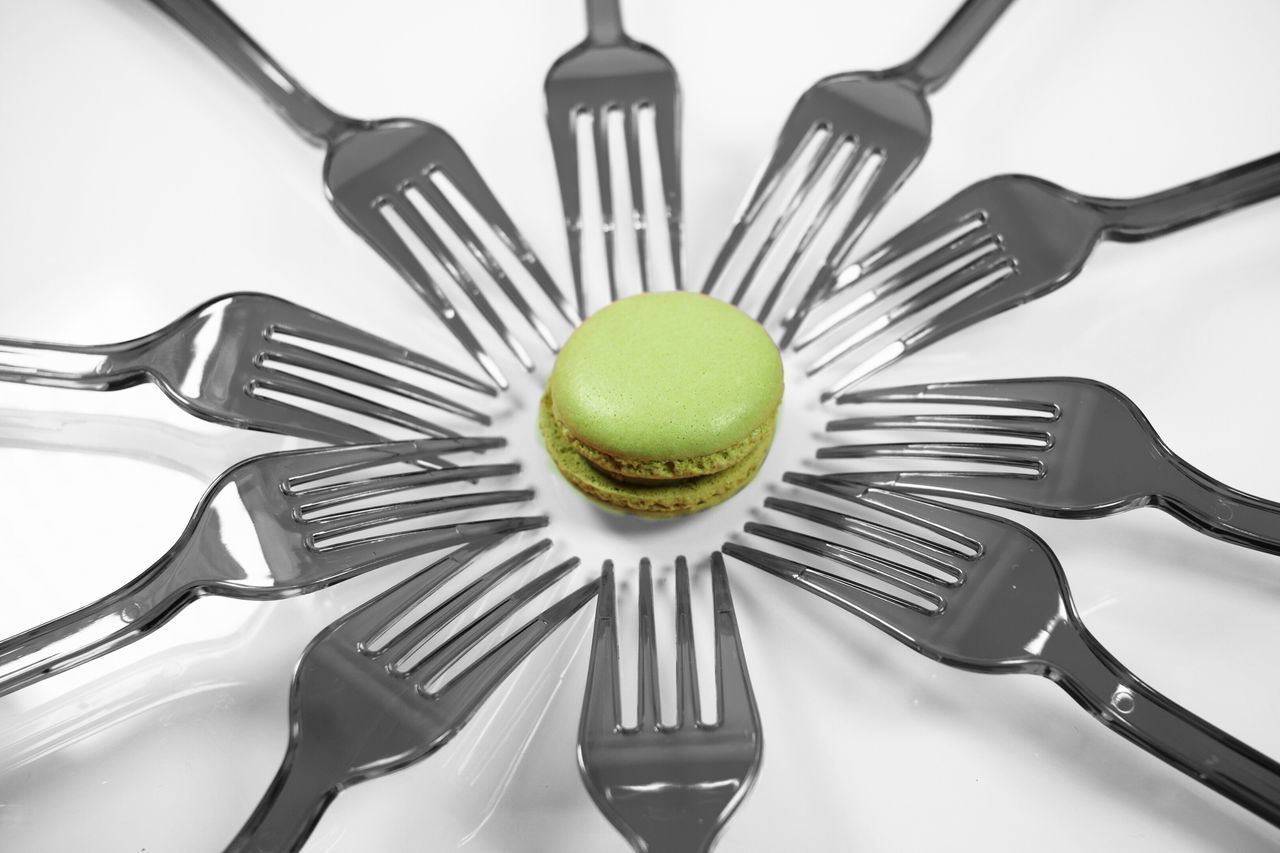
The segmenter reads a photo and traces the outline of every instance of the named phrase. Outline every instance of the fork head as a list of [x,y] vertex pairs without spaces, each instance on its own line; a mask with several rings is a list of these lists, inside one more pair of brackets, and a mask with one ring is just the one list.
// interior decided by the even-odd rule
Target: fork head
[[[782,206],[782,211],[729,299],[735,306],[744,300],[773,247],[826,176],[828,190],[781,271],[770,286],[756,315],[763,323],[778,304],[786,283],[838,206],[859,181],[864,181],[862,194],[830,250],[817,281],[825,281],[825,271],[839,267],[874,216],[911,173],[927,151],[931,130],[931,115],[921,87],[908,78],[890,73],[851,73],[824,78],[809,89],[796,103],[785,123],[771,155],[736,216],[730,235],[718,254],[703,286],[703,293],[712,293],[741,243],[780,188],[786,174],[795,167],[816,137],[822,137],[794,193]],[[812,299],[812,291],[804,295],[796,311]]]
[[[520,470],[517,464],[454,465],[440,460],[451,453],[489,450],[505,444],[498,438],[443,438],[360,446],[333,447],[269,454],[245,461],[224,473],[203,497],[181,542],[183,561],[171,585],[243,597],[274,598],[310,591],[397,561],[471,541],[489,541],[546,524],[545,517],[482,517],[474,511],[529,500],[533,491],[525,489],[476,490],[477,480],[509,476]],[[424,497],[422,489],[458,484],[458,491]],[[231,539],[237,530],[252,530],[252,542]]]
[[555,336],[442,187],[450,184],[506,249],[510,251],[557,311],[571,324],[577,324],[577,315],[459,144],[443,128],[411,118],[359,123],[330,144],[324,167],[324,181],[330,201],[341,217],[408,281],[469,353],[501,388],[508,384],[500,368],[461,317],[450,300],[386,217],[393,216],[444,269],[526,370],[533,370],[532,358],[433,225],[414,204],[415,198],[434,212],[474,258],[552,353],[558,348]]
[[[949,665],[985,672],[1047,672],[1041,653],[1053,632],[1066,623],[1078,624],[1061,566],[1046,544],[1031,531],[1002,518],[888,490],[827,481],[815,488],[847,503],[857,516],[827,510],[827,515],[796,512],[794,507],[773,500],[765,506],[855,534],[856,538],[808,534],[772,524],[747,523],[746,532],[821,558],[814,564],[805,563],[735,542],[724,545],[725,553],[785,579],[857,615],[916,650]],[[814,478],[799,474],[786,476],[794,484],[815,487]],[[863,542],[875,542],[877,550],[866,551]],[[852,530],[841,519],[856,519]],[[862,536],[862,529],[874,531],[873,537]]]
[[560,57],[549,70],[544,86],[547,103],[547,119],[563,204],[578,310],[583,316],[588,312],[582,266],[582,209],[579,180],[578,125],[586,117],[591,118],[605,245],[610,300],[619,296],[614,195],[610,173],[609,114],[615,110],[621,115],[632,205],[631,224],[636,236],[641,288],[650,291],[649,221],[645,205],[643,167],[641,161],[641,111],[652,110],[654,121],[666,225],[676,289],[683,288],[682,201],[680,162],[680,88],[674,65],[656,49],[621,34],[605,43],[589,38]]
[[723,560],[718,552],[711,559],[716,632],[716,677],[719,713],[716,723],[704,722],[698,690],[693,640],[688,565],[682,556],[676,563],[677,647],[677,721],[672,727],[660,724],[652,577],[648,559],[640,564],[640,652],[637,726],[626,729],[621,718],[617,617],[612,563],[604,566],[579,737],[579,763],[584,782],[600,810],[637,849],[710,849],[713,839],[745,795],[755,777],[762,755],[761,726],[745,663]]
[[[887,431],[931,434],[931,440],[889,444],[853,443],[819,449],[819,458],[884,458],[955,463],[964,470],[876,471],[829,475],[835,480],[892,487],[898,491],[978,501],[1017,510],[1058,517],[1091,518],[1149,504],[1168,471],[1169,452],[1138,408],[1118,390],[1090,379],[1053,378],[944,383],[853,392],[838,398],[841,403],[977,407],[980,413],[941,413],[851,417],[830,422],[829,432]],[[1011,413],[984,413],[981,409],[1000,409]]]
[[[488,395],[497,393],[491,386],[449,366],[358,329],[279,298],[263,294],[239,293],[219,297],[187,314],[146,340],[138,358],[141,366],[174,401],[201,417],[239,427],[274,432],[330,443],[372,442],[383,437],[371,430],[295,404],[293,398],[304,403],[319,404],[425,435],[451,436],[457,433],[422,417],[284,369],[293,367],[442,411],[453,417],[488,425],[488,415],[452,399],[456,392],[432,391],[431,384],[453,386]],[[297,342],[317,344],[414,371],[424,381],[411,383],[306,347]]]
[[[297,666],[290,701],[296,739],[290,750],[346,785],[397,770],[434,752],[446,743],[471,719],[482,703],[531,651],[597,593],[597,578],[565,595],[440,686],[428,686],[523,607],[570,573],[578,564],[573,558],[542,572],[468,624],[456,625],[461,616],[480,601],[483,595],[545,553],[551,544],[546,539],[498,562],[492,540],[467,543],[332,624],[309,644]],[[483,575],[419,618],[406,619],[425,599],[469,565],[482,558],[497,563]],[[424,646],[453,625],[458,631],[425,655],[420,654]]]
[[968,187],[856,262],[816,286],[815,295],[803,316],[797,315],[787,334],[797,350],[805,349],[837,332],[837,343],[816,356],[807,369],[812,376],[855,352],[868,353],[823,396],[826,400],[908,354],[990,316],[1053,291],[1076,276],[1104,230],[1105,218],[1089,200],[1044,180],[1022,175],[1001,175]]

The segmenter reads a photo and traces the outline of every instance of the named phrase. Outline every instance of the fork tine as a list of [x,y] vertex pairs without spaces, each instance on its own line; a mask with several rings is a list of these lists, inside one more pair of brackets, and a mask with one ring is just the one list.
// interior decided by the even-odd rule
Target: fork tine
[[434,377],[489,396],[496,396],[497,391],[493,386],[440,361],[399,346],[380,337],[300,306],[291,304],[290,316],[283,321],[273,324],[269,337],[281,332],[316,343],[324,344],[384,360],[402,367],[411,368]]
[[973,515],[971,511],[925,499],[881,489],[862,489],[859,495],[847,497],[850,501],[879,510],[889,515],[919,526],[960,544],[970,551],[981,554],[985,537],[968,532],[977,525],[970,523]]
[[[1005,277],[1013,274],[1010,259],[1000,251],[984,254],[963,267],[892,308],[855,332],[844,341],[821,355],[807,370],[807,375],[813,375],[874,336],[881,335],[962,289],[972,286],[988,276],[1002,271]],[[830,399],[836,392],[828,392],[822,399]]]
[[827,559],[842,566],[861,572],[908,594],[928,602],[927,609],[937,613],[945,606],[942,597],[924,585],[954,587],[963,582],[965,573],[960,566],[948,566],[945,578],[936,577],[915,567],[869,553],[847,545],[771,525],[749,522],[744,527],[746,533],[762,537]]
[[330,478],[392,463],[409,462],[435,458],[443,454],[468,451],[481,451],[505,446],[505,439],[494,437],[464,437],[460,438],[433,438],[342,447],[328,447],[305,450],[274,457],[277,463],[286,487],[290,492],[297,493],[301,487],[318,480]]
[[838,203],[845,195],[872,155],[873,151],[854,140],[855,149],[841,167],[827,196],[799,240],[783,268],[776,278],[757,316],[758,322],[764,323],[780,298],[786,283],[828,221]]
[[431,436],[444,437],[456,437],[457,433],[418,416],[401,412],[388,406],[342,390],[331,388],[308,378],[269,368],[264,368],[265,375],[251,380],[248,387],[254,396],[261,396],[255,393],[261,389],[284,394],[311,402],[331,406],[338,409]]
[[343,634],[364,653],[376,656],[381,653],[368,645],[401,615],[470,564],[480,555],[496,544],[495,540],[479,540],[466,543],[400,582],[375,596],[336,623],[332,630]]
[[387,475],[316,487],[301,494],[304,499],[300,506],[302,513],[311,513],[370,498],[417,488],[455,483],[473,483],[481,479],[510,476],[520,471],[519,463],[499,463],[485,465],[455,466]]
[[[759,727],[758,712],[747,668],[723,557],[720,552],[713,552],[711,559],[712,584],[716,634],[716,651],[715,674],[717,688],[718,728],[741,731],[757,731]],[[759,749],[760,741],[757,735],[756,744]]]
[[660,99],[653,105],[657,143],[657,149],[666,209],[665,213],[675,289],[684,290],[684,274],[682,183],[680,148],[681,133],[679,103],[679,88],[670,100]]
[[704,294],[711,294],[736,250],[768,202],[779,188],[783,177],[795,163],[818,128],[794,108],[775,145],[772,155],[755,179],[741,207],[737,213],[729,236],[717,255],[701,289]]
[[470,541],[500,539],[518,532],[545,527],[548,522],[547,516],[534,516],[468,522],[406,531],[399,531],[326,546],[319,552],[331,555],[348,566],[349,570],[344,576],[360,573],[438,549],[458,545]]
[[[403,675],[408,671],[403,668],[396,667],[396,663],[411,655],[427,641],[455,619],[487,592],[513,572],[527,565],[550,549],[552,541],[544,538],[503,561],[480,577],[472,581],[446,601],[435,607],[393,636],[378,636],[372,640],[385,640],[370,652],[391,662],[392,668]],[[387,634],[392,627],[389,623],[382,634]]]
[[588,675],[584,698],[579,742],[590,733],[612,732],[621,727],[620,665],[613,561],[605,561],[602,568]]
[[910,415],[855,417],[832,420],[826,426],[827,432],[854,432],[872,430],[888,430],[975,433],[985,435],[994,435],[1038,440],[1040,449],[1049,446],[1053,438],[1047,428],[1054,421],[1048,418],[1022,417],[1011,415],[968,415],[948,414]]
[[919,648],[913,637],[929,624],[935,613],[913,602],[850,578],[845,578],[812,566],[794,561],[747,546],[727,542],[723,547],[724,553],[788,581],[817,596],[866,619],[909,646]]
[[600,591],[600,579],[594,579],[547,608],[537,617],[526,624],[449,683],[445,689],[449,701],[469,716],[534,648]]
[[1023,467],[1037,473],[1043,471],[1043,462],[1033,448],[1028,445],[1018,444],[922,442],[918,443],[888,443],[830,446],[819,448],[816,455],[820,459],[832,458],[851,459],[878,458],[899,458],[994,464]]
[[[550,588],[579,564],[575,557],[540,574],[520,587],[430,653],[406,673],[424,690],[434,680],[522,607]],[[459,607],[464,608],[478,601],[484,589],[460,594],[462,599]]]
[[409,521],[429,516],[531,500],[535,494],[532,489],[483,492],[473,492],[372,507],[366,507],[326,516],[322,518],[303,522],[313,542],[320,543],[330,539],[389,524]]
[[637,728],[642,731],[650,731],[659,726],[661,709],[658,680],[656,637],[651,564],[647,557],[640,561],[639,616],[639,648],[638,672],[639,684],[637,696]]
[[[980,248],[986,247],[984,254],[999,250],[987,228],[979,227],[966,232],[955,240],[916,261],[878,284],[865,290],[857,297],[835,311],[828,312],[805,336],[798,336],[795,346],[797,352],[804,349],[836,328],[848,322],[871,306],[939,272]],[[846,287],[837,287],[833,294],[852,287],[853,282]]]
[[[649,279],[647,237],[648,224],[645,203],[639,132],[639,105],[633,105],[623,111],[623,118],[626,137],[627,157],[632,205],[632,225],[636,236],[641,288],[643,292],[649,292],[651,288]],[[677,288],[679,290],[679,275],[677,271]]]
[[429,175],[413,184],[427,202],[441,217],[445,223],[462,241],[472,255],[481,265],[551,352],[557,352],[559,346],[554,336],[498,262],[457,209]]
[[696,654],[694,645],[689,568],[685,556],[679,556],[676,561],[676,682],[677,728],[696,725],[701,718],[700,699],[697,675]]
[[496,385],[504,391],[510,384],[496,363],[470,329],[447,297],[379,210],[370,211],[367,215],[359,214],[335,203],[335,207],[347,222],[365,238],[404,278]]
[[593,117],[594,144],[603,233],[605,244],[610,302],[616,301],[619,296],[615,239],[616,227],[611,178],[608,118],[610,109],[606,107],[597,111]]
[[264,352],[268,358],[292,366],[311,370],[382,391],[393,393],[484,425],[489,425],[492,421],[487,415],[435,392],[330,356],[292,345],[275,342]]
[[1002,471],[923,471],[919,472],[861,472],[827,475],[851,487],[878,488],[919,495],[976,501],[1002,507],[1026,511],[1037,504],[1037,497],[1044,493],[1040,478],[1036,474]]
[[[838,403],[932,403],[971,406],[984,406],[1040,412],[1057,417],[1061,411],[1055,402],[1041,399],[1045,385],[1043,381],[995,380],[991,381],[968,381],[897,386],[850,392],[839,397]],[[1048,423],[1050,419],[1043,419],[1041,423]]]
[[577,107],[563,108],[548,95],[547,122],[560,190],[571,264],[575,298],[579,316],[587,312],[582,271],[582,229],[583,225],[579,181],[577,141],[577,126],[582,114]]
[[397,213],[428,251],[463,291],[484,318],[496,332],[526,371],[533,370],[533,360],[493,307],[475,281],[434,229],[411,202],[398,194],[388,198],[386,204]]
[[809,196],[821,175],[827,171],[838,153],[841,145],[841,139],[834,134],[829,134],[811,160],[798,187],[788,200],[781,214],[777,217],[741,279],[730,300],[731,304],[739,305],[771,249],[783,232],[792,221]]
[[[252,395],[252,386],[245,389],[256,405],[274,410],[281,425],[278,430],[272,426],[271,430],[329,445],[371,444],[386,441],[386,437],[370,430],[315,412],[300,408],[284,401]],[[264,414],[256,419],[267,430],[268,416]]]
[[527,272],[565,320],[576,327],[580,319],[528,243],[487,185],[461,147],[450,137],[448,141],[452,147],[452,156],[440,168],[440,172],[494,232],[511,253],[521,262]]

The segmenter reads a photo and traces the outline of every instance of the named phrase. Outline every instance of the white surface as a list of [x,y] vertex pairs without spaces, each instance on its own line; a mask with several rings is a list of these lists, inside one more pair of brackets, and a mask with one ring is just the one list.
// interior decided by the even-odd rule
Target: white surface
[[[0,336],[95,343],[149,332],[209,297],[237,288],[273,292],[420,348],[440,347],[434,319],[399,278],[336,219],[319,190],[320,153],[300,141],[236,79],[140,0],[46,0],[0,5]],[[724,833],[718,850],[1268,850],[1280,843],[1280,832],[1110,734],[1044,679],[983,677],[941,667],[775,579],[734,563],[734,591],[766,733],[765,762],[755,788]],[[16,851],[220,851],[256,802],[282,755],[288,670],[312,633],[388,582],[374,575],[321,594],[270,604],[204,600],[131,649],[0,701],[0,848]],[[1015,7],[932,104],[934,148],[863,242],[886,236],[971,181],[999,172],[1032,173],[1089,194],[1127,196],[1161,189],[1280,149],[1280,117],[1273,108],[1280,6],[1265,0],[1190,2],[1062,0]],[[1059,293],[940,344],[879,377],[881,383],[1022,375],[1090,375],[1128,392],[1180,455],[1231,485],[1259,495],[1280,496],[1280,456],[1273,452],[1277,201],[1149,244],[1099,246],[1083,275]],[[541,78],[554,58],[582,36],[579,3],[228,0],[225,7],[311,89],[338,109],[361,116],[414,115],[446,126],[461,142],[564,287],[569,286],[559,204],[542,117]],[[96,412],[130,420],[153,455],[173,451],[200,477],[135,460],[40,450],[0,449],[0,636],[32,626],[115,588],[169,547],[206,482],[227,462],[289,442],[215,427],[187,418],[151,387],[100,395],[0,386],[0,435],[20,432],[14,411]],[[1280,563],[1200,536],[1153,509],[1088,523],[1018,518],[1042,534],[1059,554],[1090,629],[1143,680],[1264,752],[1280,756],[1273,652],[1280,634]],[[953,10],[952,0],[888,4],[792,0],[785,4],[668,1],[627,4],[629,30],[672,57],[685,91],[685,187],[690,281],[700,282],[735,208],[795,97],[827,72],[894,65],[918,49]],[[540,650],[519,675],[545,702],[522,712],[496,703],[455,742],[419,766],[341,793],[305,850],[624,851],[625,845],[590,802],[576,775],[574,748],[590,620],[579,617],[561,648]],[[536,392],[536,377],[501,404],[497,422],[540,489],[560,548],[629,560],[654,544],[612,540],[545,471],[523,402]],[[803,415],[794,415],[756,488],[683,527],[656,559],[713,549],[757,503],[771,476],[808,456]]]

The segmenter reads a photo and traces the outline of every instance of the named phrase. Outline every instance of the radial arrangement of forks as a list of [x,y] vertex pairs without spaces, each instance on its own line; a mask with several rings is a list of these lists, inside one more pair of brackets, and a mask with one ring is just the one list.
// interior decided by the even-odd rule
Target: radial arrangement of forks
[[[623,844],[640,851],[711,851],[768,767],[766,736],[789,722],[759,709],[735,597],[759,615],[788,584],[864,621],[931,661],[975,673],[1040,675],[1054,682],[1102,726],[1266,822],[1271,843],[1280,824],[1280,763],[1141,680],[1087,629],[1070,591],[1071,563],[1008,512],[1084,522],[1144,507],[1160,508],[1198,534],[1280,558],[1280,504],[1229,486],[1176,455],[1130,396],[1100,381],[1079,377],[1005,378],[869,388],[864,380],[954,333],[1057,290],[1081,274],[1099,242],[1153,239],[1280,195],[1280,152],[1138,199],[1085,195],[1025,174],[996,175],[962,190],[874,248],[859,240],[924,159],[934,130],[929,100],[998,25],[1014,0],[965,0],[919,52],[893,68],[823,77],[796,101],[702,279],[686,276],[682,91],[673,61],[625,31],[620,0],[586,0],[587,37],[553,62],[544,80],[546,127],[563,216],[571,282],[558,284],[463,148],[446,130],[418,119],[357,120],[325,106],[212,0],[127,0],[154,12],[174,45],[198,44],[250,86],[307,142],[324,149],[323,192],[340,219],[404,280],[470,361],[459,367],[274,295],[241,291],[214,297],[157,331],[124,342],[86,345],[0,337],[0,382],[69,390],[113,391],[151,383],[185,414],[222,426],[318,444],[235,459],[182,433],[171,451],[154,423],[104,416],[87,425],[69,413],[0,421],[2,445],[159,458],[212,480],[173,545],[133,579],[65,615],[0,639],[0,703],[44,682],[68,682],[165,627],[201,597],[268,603],[391,578],[361,604],[332,615],[296,657],[274,773],[238,826],[209,847],[251,853],[301,851],[342,792],[427,760],[456,739],[542,646],[585,646],[575,758],[583,789]],[[528,481],[547,460],[520,456],[521,438],[505,433],[522,376],[545,370],[568,333],[598,305],[624,297],[636,291],[694,288],[743,308],[769,330],[826,425],[809,433],[802,464],[719,508],[724,535],[678,555],[584,563],[558,507]],[[141,713],[137,680],[113,673],[80,689],[116,693],[101,717]],[[68,732],[103,730],[67,701]],[[675,618],[666,637],[654,598],[669,592]],[[599,282],[587,263],[591,245],[601,249]]]

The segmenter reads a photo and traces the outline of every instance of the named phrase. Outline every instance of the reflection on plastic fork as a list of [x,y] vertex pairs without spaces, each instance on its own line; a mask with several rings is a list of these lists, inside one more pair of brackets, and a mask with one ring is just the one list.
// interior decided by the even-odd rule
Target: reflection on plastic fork
[[[508,387],[502,371],[413,252],[415,244],[437,260],[527,371],[534,367],[531,359],[486,296],[414,203],[418,198],[439,216],[551,352],[557,349],[555,337],[491,251],[469,225],[445,188],[472,209],[568,323],[578,322],[572,308],[458,143],[440,127],[413,119],[359,120],[344,116],[319,103],[211,0],[150,0],[167,13],[259,93],[306,141],[326,147],[324,181],[328,197],[340,217],[398,271],[499,387]],[[407,229],[407,241],[398,233],[391,221],[398,220]]]
[[[1273,824],[1280,825],[1280,764],[1172,702],[1133,675],[1087,631],[1073,605],[1062,567],[1046,544],[1029,530],[1000,517],[887,490],[851,486],[840,496],[854,506],[888,519],[881,528],[890,535],[876,540],[895,554],[875,558],[835,540],[800,534],[776,525],[748,523],[747,532],[818,557],[815,565],[736,543],[725,544],[724,553],[781,578],[856,615],[915,650],[942,663],[985,674],[1024,673],[1049,677],[1112,731]],[[943,573],[920,571],[915,554],[922,551],[949,570]],[[914,531],[925,531],[939,541],[927,540]]]
[[547,119],[561,192],[579,315],[588,312],[582,266],[582,207],[579,182],[578,123],[588,116],[592,120],[610,299],[619,297],[614,199],[610,169],[609,114],[616,110],[622,117],[632,207],[631,221],[636,237],[642,290],[650,291],[650,247],[641,156],[641,111],[652,110],[675,287],[683,288],[682,209],[680,158],[680,89],[675,69],[667,58],[653,48],[632,39],[623,31],[619,0],[587,0],[588,37],[555,61],[546,78]]
[[[714,261],[703,286],[703,293],[713,293],[740,244],[816,135],[823,134],[820,148],[792,197],[734,293],[732,304],[740,304],[776,241],[835,162],[838,150],[847,144],[852,150],[829,184],[831,188],[768,293],[757,318],[763,323],[777,303],[786,283],[843,198],[860,182],[864,186],[855,208],[830,249],[817,282],[846,263],[858,238],[883,206],[908,177],[925,154],[931,135],[931,118],[925,96],[944,84],[1013,0],[968,0],[919,54],[899,67],[880,72],[862,72],[836,75],[819,81],[800,98],[786,121],[768,162],[756,179],[734,221],[730,235]],[[814,288],[808,289],[797,310],[815,298]]]
[[[832,272],[818,289],[821,300],[809,306],[816,325],[802,335],[805,313],[798,315],[784,339],[784,346],[795,336],[801,349],[876,311],[862,329],[836,343],[814,362],[810,374],[826,369],[845,356],[866,346],[871,353],[822,395],[831,398],[906,355],[1004,311],[1052,292],[1078,276],[1099,240],[1141,241],[1167,234],[1280,194],[1280,154],[1273,154],[1225,171],[1145,197],[1120,199],[1087,196],[1027,175],[1001,175],[981,181],[961,191],[838,275]],[[920,284],[924,287],[890,308],[887,298]],[[850,290],[869,288],[863,297],[842,308],[835,307],[849,299]],[[877,275],[900,263],[907,266],[873,285]],[[942,274],[938,280],[924,284],[934,274]]]

